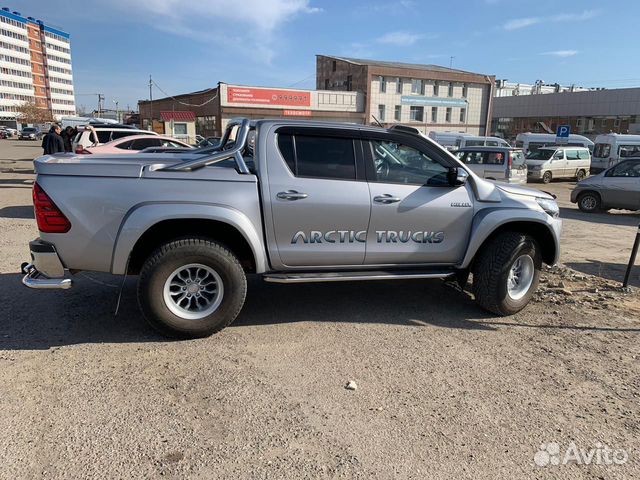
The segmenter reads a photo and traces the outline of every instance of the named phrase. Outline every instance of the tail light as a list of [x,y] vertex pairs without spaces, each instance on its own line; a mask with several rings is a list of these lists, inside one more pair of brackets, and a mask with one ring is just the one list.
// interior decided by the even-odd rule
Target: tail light
[[88,150],[81,145],[78,145],[78,147],[76,147],[75,153],[78,154],[92,154],[92,152]]
[[41,232],[48,233],[65,233],[69,231],[71,227],[71,223],[55,204],[38,183],[34,183],[33,190],[33,199],[34,207],[38,228]]

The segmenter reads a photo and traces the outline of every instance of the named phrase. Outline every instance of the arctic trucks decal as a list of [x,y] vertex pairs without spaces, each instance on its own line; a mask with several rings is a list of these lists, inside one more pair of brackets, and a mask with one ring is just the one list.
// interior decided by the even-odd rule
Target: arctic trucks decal
[[[366,243],[367,239],[367,231],[334,230],[324,232],[318,231],[310,231],[308,234],[303,231],[296,232],[292,238],[291,243],[296,244],[300,243],[304,244],[327,243]],[[377,243],[409,243],[409,242],[422,244],[431,243],[441,243],[444,239],[444,232],[422,231],[376,231],[376,239]]]

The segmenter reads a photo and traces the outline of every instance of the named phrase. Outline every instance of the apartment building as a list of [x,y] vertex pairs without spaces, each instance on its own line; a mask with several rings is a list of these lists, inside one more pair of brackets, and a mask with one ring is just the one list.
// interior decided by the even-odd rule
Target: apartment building
[[41,20],[24,16],[19,12],[3,8],[0,11],[0,124],[13,127],[19,122],[16,109],[25,102],[34,102],[39,107],[48,110],[57,121],[64,116],[74,116],[76,112],[74,94],[70,42],[69,34],[46,24]]

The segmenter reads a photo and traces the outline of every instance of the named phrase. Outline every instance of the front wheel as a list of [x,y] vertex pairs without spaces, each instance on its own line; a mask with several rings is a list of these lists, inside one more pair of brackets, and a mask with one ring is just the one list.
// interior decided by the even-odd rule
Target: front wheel
[[236,317],[243,306],[246,294],[246,279],[243,269],[234,254],[218,243],[200,238],[188,238],[170,242],[161,246],[146,260],[142,268],[138,283],[138,302],[145,318],[150,325],[164,335],[172,337],[185,338],[205,337],[217,332],[229,325]]
[[543,174],[542,181],[544,184],[548,184],[551,182],[552,178],[552,173],[549,171],[547,171]]
[[491,312],[502,316],[514,314],[521,310],[526,306],[537,289],[542,263],[541,253],[536,240],[525,234],[514,232],[504,232],[492,239],[489,244],[485,246],[474,263],[473,272],[473,290],[476,301],[485,309]]

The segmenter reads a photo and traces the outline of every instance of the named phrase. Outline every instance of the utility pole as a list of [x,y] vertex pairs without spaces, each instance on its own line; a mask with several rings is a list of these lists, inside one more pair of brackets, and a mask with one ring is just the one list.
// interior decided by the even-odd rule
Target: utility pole
[[118,107],[119,103],[117,100],[113,100],[114,104],[115,102],[116,112],[116,119],[119,123],[120,121],[119,111]]
[[153,103],[152,88],[153,84],[151,75],[149,75],[149,93],[150,103],[149,107],[150,117],[150,130],[153,131]]
[[98,117],[101,117],[102,111],[103,109],[104,95],[99,93],[97,94],[98,98]]
[[452,67],[453,59],[456,57],[454,56],[450,56],[450,67],[448,68],[452,69]]

